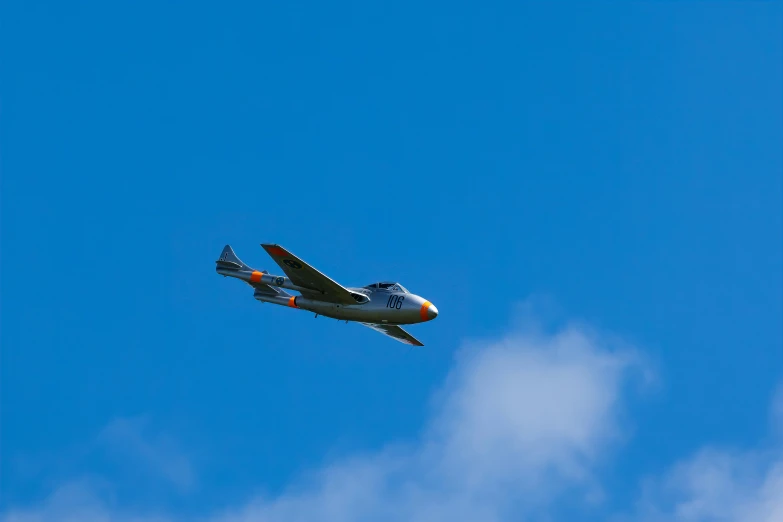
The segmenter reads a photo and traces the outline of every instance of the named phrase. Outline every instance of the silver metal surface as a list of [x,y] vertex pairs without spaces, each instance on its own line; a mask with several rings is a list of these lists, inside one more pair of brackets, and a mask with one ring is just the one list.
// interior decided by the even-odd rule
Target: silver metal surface
[[[329,278],[281,246],[273,244],[261,245],[285,273],[287,277],[274,275],[251,268],[239,259],[228,244],[216,262],[216,272],[221,275],[239,279],[254,287],[254,298],[260,301],[305,310],[334,319],[358,322],[404,343],[419,346],[423,344],[398,326],[430,321],[438,316],[438,310],[434,305],[422,297],[411,293],[399,283],[383,282],[359,288],[347,288]],[[298,291],[301,295],[296,296],[288,293],[282,289]]]

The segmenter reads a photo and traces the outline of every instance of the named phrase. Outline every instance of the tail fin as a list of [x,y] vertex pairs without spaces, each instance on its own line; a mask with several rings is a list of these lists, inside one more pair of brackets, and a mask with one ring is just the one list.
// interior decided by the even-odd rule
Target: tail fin
[[247,283],[255,289],[254,296],[275,296],[290,297],[290,295],[277,287],[273,287],[261,282],[261,276],[269,274],[266,270],[262,271],[258,271],[243,263],[236,255],[230,245],[226,245],[216,261],[216,270],[218,274],[239,279]]
[[239,270],[245,269],[246,270],[252,270],[250,266],[245,265],[236,255],[230,245],[226,245],[223,250],[218,260],[216,261],[217,267]]

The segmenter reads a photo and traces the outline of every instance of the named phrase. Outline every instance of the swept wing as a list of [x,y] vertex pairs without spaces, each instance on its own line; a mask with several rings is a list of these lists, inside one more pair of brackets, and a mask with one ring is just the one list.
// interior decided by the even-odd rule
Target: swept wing
[[369,323],[361,323],[361,324],[381,333],[391,337],[403,343],[415,346],[423,346],[423,344],[418,340],[402,328],[395,325],[389,325]]
[[342,286],[282,247],[276,244],[263,244],[261,245],[272,258],[281,268],[292,283],[307,290],[300,290],[305,297],[341,304],[357,304],[349,290]]

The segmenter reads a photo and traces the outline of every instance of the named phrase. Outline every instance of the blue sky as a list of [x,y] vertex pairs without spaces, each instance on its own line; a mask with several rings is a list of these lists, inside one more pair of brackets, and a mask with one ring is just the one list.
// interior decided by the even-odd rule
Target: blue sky
[[[783,3],[770,2],[346,3],[135,3],[9,1],[0,6],[0,159],[2,167],[2,264],[0,520],[299,520],[326,513],[337,519],[485,519],[682,519],[778,520],[783,506],[765,501],[783,495],[780,384],[783,380]],[[278,242],[346,286],[394,279],[438,305],[437,321],[409,328],[427,346],[415,351],[364,328],[256,302],[247,286],[216,276],[213,262],[227,242],[248,265],[275,272],[259,242]]]

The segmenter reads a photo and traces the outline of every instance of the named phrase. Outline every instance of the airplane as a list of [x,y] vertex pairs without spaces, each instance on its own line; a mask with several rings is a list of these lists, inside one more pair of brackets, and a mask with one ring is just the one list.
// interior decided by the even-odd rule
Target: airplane
[[[411,293],[397,282],[379,282],[359,288],[344,287],[317,270],[278,244],[260,244],[288,277],[269,274],[266,270],[258,271],[243,263],[236,255],[230,245],[226,245],[216,263],[216,272],[221,275],[239,279],[254,287],[254,298],[259,301],[315,312],[315,318],[319,315],[341,320],[357,322],[403,343],[414,346],[424,346],[421,342],[399,326],[429,321],[437,318],[438,310],[430,301]],[[300,295],[292,295],[283,289],[298,291]]]

